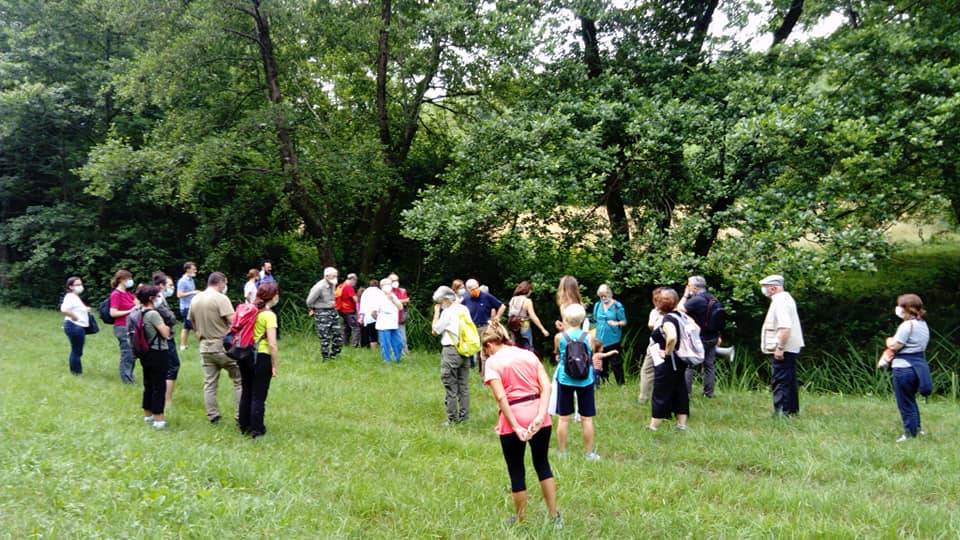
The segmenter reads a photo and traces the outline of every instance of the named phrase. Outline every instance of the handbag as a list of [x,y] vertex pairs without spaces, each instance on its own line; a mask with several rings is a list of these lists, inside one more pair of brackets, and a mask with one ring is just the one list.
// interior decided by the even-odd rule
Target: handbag
[[88,325],[85,329],[85,334],[90,335],[97,334],[100,330],[100,329],[95,317],[91,316],[88,319]]

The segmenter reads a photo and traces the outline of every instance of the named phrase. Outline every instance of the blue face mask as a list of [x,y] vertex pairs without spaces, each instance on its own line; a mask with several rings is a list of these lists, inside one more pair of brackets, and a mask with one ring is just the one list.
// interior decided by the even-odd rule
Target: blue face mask
[[134,285],[134,280],[132,279],[127,279],[124,284],[125,288],[128,289],[132,288]]

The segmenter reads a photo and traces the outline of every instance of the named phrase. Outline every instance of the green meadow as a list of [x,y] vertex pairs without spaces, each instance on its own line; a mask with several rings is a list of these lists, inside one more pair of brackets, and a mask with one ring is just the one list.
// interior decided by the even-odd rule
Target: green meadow
[[[267,401],[267,436],[254,442],[241,436],[230,422],[209,425],[203,413],[200,364],[195,345],[186,351],[166,431],[156,432],[141,421],[140,386],[121,386],[117,376],[117,344],[108,330],[88,339],[82,377],[70,376],[67,365],[68,344],[55,311],[2,309],[0,318],[0,538],[424,538],[960,538],[960,412],[955,401],[939,397],[920,407],[926,436],[896,445],[900,420],[891,396],[801,395],[801,416],[787,420],[770,417],[770,393],[720,388],[717,399],[693,398],[690,432],[645,430],[650,408],[636,404],[637,382],[601,388],[598,399],[597,438],[601,462],[585,462],[578,428],[573,426],[570,458],[552,460],[565,527],[558,532],[551,527],[528,460],[529,521],[511,528],[503,524],[511,510],[508,478],[493,428],[497,414],[494,400],[473,374],[471,421],[445,429],[438,355],[414,352],[400,365],[384,365],[373,352],[349,350],[336,362],[318,363],[318,342],[313,336],[285,335],[281,341],[281,365]],[[234,407],[228,384],[221,384],[221,409]]]

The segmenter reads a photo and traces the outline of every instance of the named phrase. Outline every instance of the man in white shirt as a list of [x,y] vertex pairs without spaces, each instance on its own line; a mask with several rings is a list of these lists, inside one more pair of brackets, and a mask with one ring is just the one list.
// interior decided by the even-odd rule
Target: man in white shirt
[[803,336],[795,301],[791,295],[784,290],[784,278],[780,275],[769,275],[759,282],[764,295],[770,298],[771,303],[762,327],[761,340],[761,348],[764,354],[771,355],[772,379],[772,386],[774,413],[789,416],[799,413],[798,383],[796,377],[796,364],[797,358],[804,344]]
[[378,280],[371,280],[361,296],[358,309],[358,321],[362,333],[361,346],[368,344],[372,348],[378,347],[378,337],[373,314],[377,307],[384,300],[385,296],[380,288]]

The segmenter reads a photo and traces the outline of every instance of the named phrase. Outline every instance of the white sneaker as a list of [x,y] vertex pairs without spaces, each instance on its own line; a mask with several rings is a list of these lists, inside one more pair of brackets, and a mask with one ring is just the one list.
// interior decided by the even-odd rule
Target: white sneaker
[[187,348],[187,346],[185,345],[180,345],[179,348],[180,351],[185,351]]
[[161,430],[166,429],[167,425],[167,421],[154,421],[152,425],[154,429]]
[[598,461],[601,459],[599,455],[595,452],[591,452],[585,455],[587,461],[591,461],[593,462]]
[[150,415],[152,416],[144,416],[143,418],[144,422],[149,423],[153,422],[154,420],[154,416]]
[[896,443],[899,443],[907,441],[909,439],[906,434],[902,434],[896,441]]

